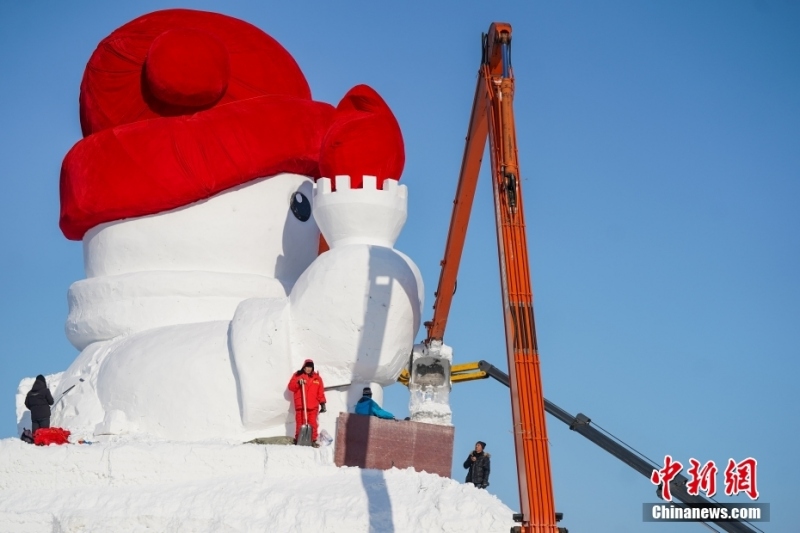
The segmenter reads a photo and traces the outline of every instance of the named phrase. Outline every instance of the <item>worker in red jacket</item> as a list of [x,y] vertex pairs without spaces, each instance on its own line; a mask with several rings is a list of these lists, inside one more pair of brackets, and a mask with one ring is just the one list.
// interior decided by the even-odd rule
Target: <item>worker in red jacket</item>
[[[303,362],[303,367],[293,374],[288,384],[288,389],[293,393],[296,418],[295,445],[302,426],[305,422],[307,416],[308,423],[312,429],[312,446],[319,447],[317,442],[318,434],[317,412],[326,412],[326,400],[324,392],[324,385],[319,373],[314,371],[314,363],[310,358]],[[304,384],[305,392],[305,403],[306,413],[303,412],[303,394],[301,384]]]

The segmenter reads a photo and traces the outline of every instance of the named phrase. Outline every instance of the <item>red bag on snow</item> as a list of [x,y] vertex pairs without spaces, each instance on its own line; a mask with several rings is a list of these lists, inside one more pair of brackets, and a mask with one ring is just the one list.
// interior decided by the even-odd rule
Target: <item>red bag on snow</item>
[[60,445],[69,443],[68,439],[70,434],[70,431],[57,427],[52,428],[43,428],[37,429],[34,433],[34,444],[41,446],[53,444],[57,444]]

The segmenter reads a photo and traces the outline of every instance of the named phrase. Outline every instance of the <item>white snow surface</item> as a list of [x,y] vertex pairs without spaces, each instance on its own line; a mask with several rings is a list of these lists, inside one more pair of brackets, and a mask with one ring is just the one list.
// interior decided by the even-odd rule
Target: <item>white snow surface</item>
[[156,441],[138,437],[109,437],[105,440],[86,444],[38,447],[13,438],[0,440],[0,532],[29,533],[154,532],[362,532],[387,533],[418,532],[508,532],[513,525],[511,510],[492,494],[438,475],[395,469],[384,471],[334,466],[332,447],[315,448],[294,446],[245,444],[221,441],[189,442]]

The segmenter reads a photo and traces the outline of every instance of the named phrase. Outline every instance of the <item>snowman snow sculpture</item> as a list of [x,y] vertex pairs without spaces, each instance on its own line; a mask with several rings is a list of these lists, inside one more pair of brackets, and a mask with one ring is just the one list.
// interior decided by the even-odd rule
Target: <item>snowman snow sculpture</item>
[[[61,172],[61,229],[68,239],[83,241],[86,278],[69,287],[66,336],[81,353],[62,377],[56,395],[76,385],[53,412],[53,424],[96,434],[138,433],[169,439],[246,438],[293,434],[293,412],[285,384],[304,359],[313,359],[327,386],[328,412],[319,423],[331,430],[337,412],[349,409],[367,384],[380,395],[383,386],[393,383],[407,362],[420,321],[423,289],[418,269],[409,258],[392,248],[406,219],[407,188],[397,183],[404,164],[403,141],[396,119],[377,92],[362,84],[351,89],[336,107],[312,100],[307,82],[292,56],[275,40],[247,22],[214,13],[177,9],[149,13],[120,27],[100,43],[88,63],[81,86],[80,115],[84,137],[66,155]],[[320,254],[320,231],[330,249]]]

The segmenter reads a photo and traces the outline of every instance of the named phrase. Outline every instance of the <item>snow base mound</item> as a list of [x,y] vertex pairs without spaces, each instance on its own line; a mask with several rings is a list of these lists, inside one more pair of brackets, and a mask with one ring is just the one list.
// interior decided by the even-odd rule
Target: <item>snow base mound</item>
[[37,447],[12,438],[0,440],[0,531],[48,533],[137,532],[167,531],[201,533],[266,531],[283,532],[359,532],[382,533],[423,532],[508,532],[513,525],[512,510],[488,492],[437,475],[393,468],[386,471],[334,466],[332,447],[314,448],[217,442],[182,443],[116,439],[91,444]]

